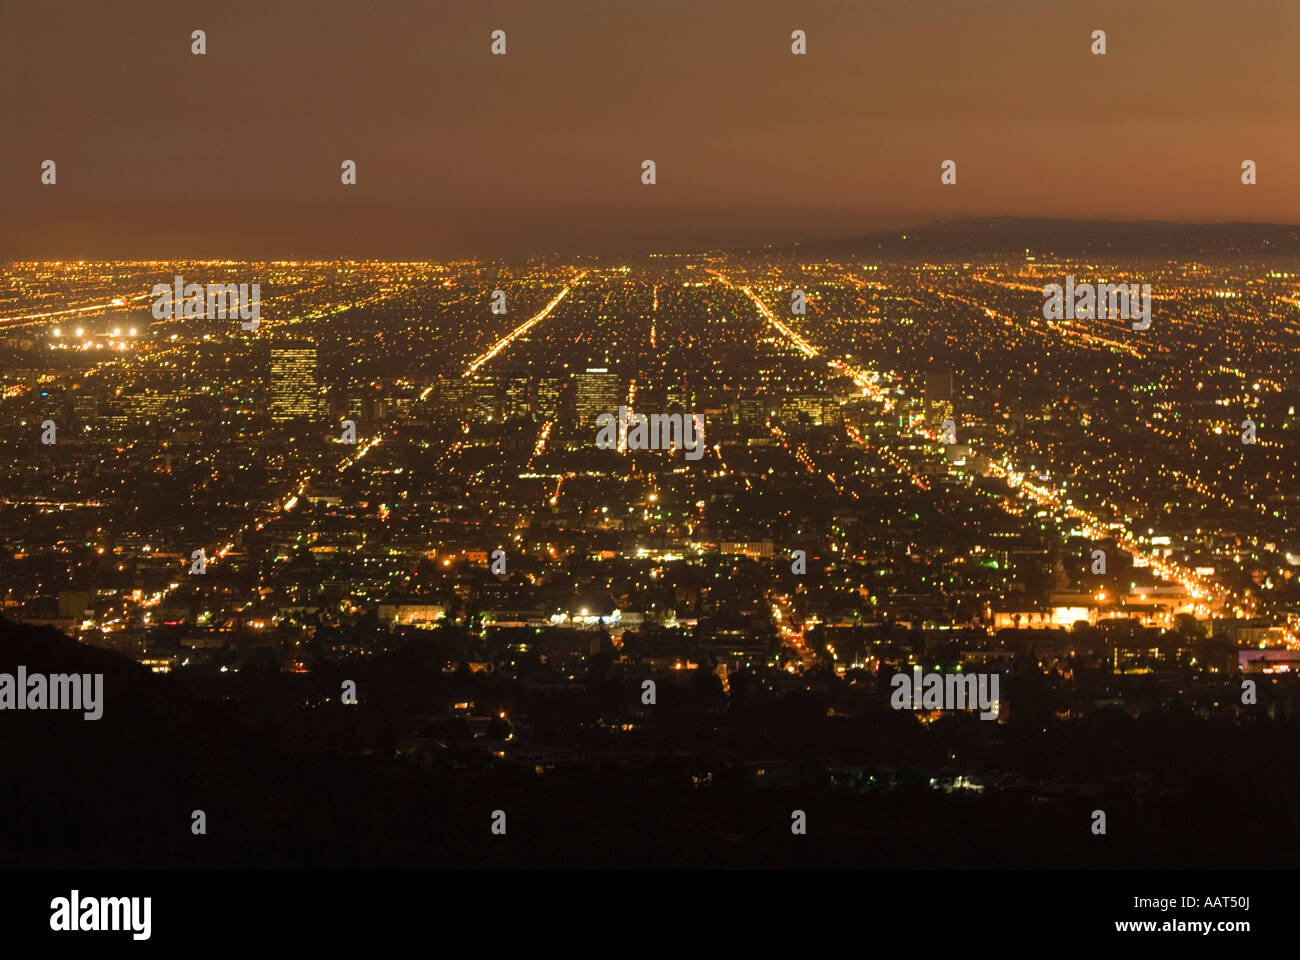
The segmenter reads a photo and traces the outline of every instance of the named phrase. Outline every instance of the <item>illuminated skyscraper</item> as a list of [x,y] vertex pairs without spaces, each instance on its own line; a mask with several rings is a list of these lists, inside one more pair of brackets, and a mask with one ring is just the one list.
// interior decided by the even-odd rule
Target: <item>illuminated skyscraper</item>
[[502,401],[497,380],[493,377],[476,376],[470,383],[470,392],[473,404],[473,417],[476,422],[484,422],[499,421],[502,417]]
[[576,425],[579,431],[596,430],[596,418],[602,413],[616,414],[619,405],[623,401],[620,394],[621,380],[618,374],[611,372],[606,368],[589,368],[584,373],[575,375],[575,405],[577,417]]
[[945,419],[953,419],[953,379],[951,370],[930,370],[926,375],[924,402],[925,425],[932,430],[938,430]]
[[316,375],[317,352],[315,347],[307,344],[287,344],[271,348],[270,371],[270,408],[272,421],[284,421],[305,418],[317,418],[321,416],[322,398]]
[[505,414],[506,418],[528,417],[531,413],[530,404],[530,381],[524,377],[511,377],[505,386]]
[[537,383],[533,414],[539,419],[549,420],[555,418],[559,409],[561,390],[561,381],[557,378],[541,378]]

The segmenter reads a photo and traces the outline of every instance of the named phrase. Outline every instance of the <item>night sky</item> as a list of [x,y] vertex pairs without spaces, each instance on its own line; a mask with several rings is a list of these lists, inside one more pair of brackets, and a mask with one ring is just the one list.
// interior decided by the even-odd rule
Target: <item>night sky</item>
[[[717,0],[461,0],[457,2],[108,2],[6,4],[0,16],[0,258],[269,257],[451,257],[685,249],[843,236],[969,214],[1300,223],[1300,73],[1295,70],[1300,4],[1280,2],[1016,2]],[[490,32],[507,30],[508,55],[490,56]],[[939,164],[957,160],[958,185],[940,186]],[[1090,32],[1107,30],[1108,55],[1090,55]],[[1239,183],[1244,158],[1259,163],[1258,186]],[[808,31],[808,56],[789,52],[794,28]],[[358,185],[339,184],[343,159],[358,162]],[[207,56],[189,53],[194,28],[207,30]],[[40,164],[57,161],[58,185],[40,185]],[[659,165],[655,187],[639,181],[645,158]]]

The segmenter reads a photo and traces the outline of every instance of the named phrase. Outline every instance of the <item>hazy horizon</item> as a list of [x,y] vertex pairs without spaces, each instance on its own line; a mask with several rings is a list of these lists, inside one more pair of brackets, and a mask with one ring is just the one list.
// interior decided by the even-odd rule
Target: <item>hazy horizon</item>
[[[1136,219],[1128,220],[1075,217],[1025,217],[1009,215],[971,215],[905,223],[833,236],[800,236],[769,240],[754,239],[708,245],[692,245],[688,242],[662,247],[649,246],[607,250],[569,249],[522,251],[499,253],[488,250],[439,256],[339,254],[335,255],[301,255],[289,252],[260,255],[186,252],[81,255],[76,253],[0,257],[0,263],[83,261],[110,262],[224,261],[233,262],[419,262],[442,263],[481,261],[518,262],[559,258],[579,260],[617,258],[637,259],[646,257],[757,253],[769,248],[794,250],[800,247],[847,243],[911,231],[922,231],[946,224],[1016,221],[1027,224],[1056,222],[1107,227],[1196,227],[1300,229],[1300,223],[1268,220],[1208,220]],[[998,256],[1006,252],[995,247],[987,251],[988,256]]]

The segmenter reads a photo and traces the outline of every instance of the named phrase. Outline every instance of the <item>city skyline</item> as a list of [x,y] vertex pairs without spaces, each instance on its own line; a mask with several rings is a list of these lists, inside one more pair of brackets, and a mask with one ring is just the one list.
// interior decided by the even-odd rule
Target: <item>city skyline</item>
[[[843,847],[822,831],[859,831],[905,797],[931,811],[917,829],[950,833],[987,811],[985,865],[1267,865],[1277,858],[1226,830],[1189,848],[1139,810],[1192,811],[1204,793],[1183,775],[1201,751],[1286,753],[1291,719],[1300,709],[1300,541],[1296,541],[1296,269],[1240,260],[1045,257],[1023,250],[952,262],[780,253],[674,256],[619,262],[26,262],[4,266],[0,377],[9,429],[0,448],[0,568],[6,677],[103,676],[91,713],[126,749],[140,738],[121,702],[175,694],[200,713],[225,703],[240,723],[274,714],[279,764],[313,764],[323,742],[353,761],[463,794],[471,783],[507,783],[528,806],[563,798],[594,823],[603,815],[574,777],[635,797],[646,832],[574,848],[559,822],[529,819],[523,851],[406,843],[387,827],[347,859],[368,864],[519,865],[791,865],[802,861],[779,837],[817,836],[805,854],[820,865],[906,864],[907,844],[874,831]],[[190,850],[188,830],[164,831],[137,852],[105,847],[95,863],[302,865],[332,812],[288,850],[262,838],[242,852]],[[710,833],[697,811],[753,802],[741,849]],[[126,790],[103,815],[171,818],[164,793]],[[257,322],[199,294],[257,286]],[[182,766],[212,790],[214,753],[176,747]],[[1108,307],[1104,288],[1151,291],[1143,313]],[[1121,762],[1067,746],[1112,740],[1116,723],[1126,730]],[[474,809],[443,812],[450,829],[493,837]],[[259,815],[224,798],[210,803],[264,838]],[[694,448],[672,419],[699,418],[705,442]],[[1270,798],[1290,780],[1270,777],[1242,796]],[[411,796],[399,790],[381,815],[394,826]],[[301,786],[272,778],[267,789],[287,804]],[[1245,816],[1239,803],[1213,815],[1216,825]],[[466,793],[513,818],[519,806]],[[38,849],[20,847],[18,862],[49,863]],[[1068,290],[1069,309],[1052,310],[1052,287]],[[26,723],[50,703],[31,694]],[[599,422],[618,414],[616,446]],[[1033,844],[1012,831],[1032,822]]]
[[[1300,157],[1300,77],[1290,67],[1300,8],[1292,1],[752,0],[743,4],[676,0],[376,0],[72,3],[0,12],[0,770],[0,859],[19,882],[0,915],[51,939],[255,942],[272,929],[298,948],[410,931],[414,943],[497,916],[525,935],[660,902],[664,869],[705,880],[673,901],[723,919],[719,934],[771,927],[769,871],[799,871],[801,899],[776,926],[795,932],[808,904],[879,948],[949,949],[930,914],[1007,920],[985,946],[1148,933],[1246,934],[1280,924],[1281,871],[1295,870],[1300,813]],[[565,881],[493,898],[486,871],[593,871],[608,903]],[[644,897],[622,881],[653,870]]]

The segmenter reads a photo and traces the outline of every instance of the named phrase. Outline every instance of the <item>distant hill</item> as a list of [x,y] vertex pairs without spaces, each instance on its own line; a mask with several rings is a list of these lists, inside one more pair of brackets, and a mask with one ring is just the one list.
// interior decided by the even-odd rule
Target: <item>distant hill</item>
[[[1154,221],[1124,222],[1046,218],[989,217],[948,219],[913,227],[839,239],[802,242],[784,247],[765,248],[770,252],[823,256],[865,256],[889,259],[976,260],[1021,255],[1027,250],[1038,259],[1049,257],[1116,259],[1279,259],[1300,257],[1300,225],[1248,223],[1211,223],[1189,224]],[[763,252],[753,247],[749,252]]]

